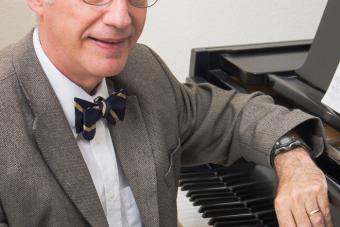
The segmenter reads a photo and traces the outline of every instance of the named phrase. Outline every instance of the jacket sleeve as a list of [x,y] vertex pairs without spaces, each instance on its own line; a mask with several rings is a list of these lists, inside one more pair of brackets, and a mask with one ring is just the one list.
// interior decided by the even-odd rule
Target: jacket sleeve
[[324,150],[325,142],[323,127],[321,121],[317,118],[301,111],[297,109],[291,110],[281,106],[275,105],[272,98],[260,92],[256,92],[251,94],[240,94],[233,90],[229,91],[223,90],[207,83],[199,84],[180,84],[159,57],[153,53],[162,66],[173,88],[175,98],[178,111],[178,119],[180,139],[182,146],[182,165],[189,165],[200,164],[210,162],[215,163],[230,164],[241,157],[247,160],[270,167],[270,153],[274,144],[278,139],[289,131],[294,129],[307,143],[312,149],[312,157],[318,157]]

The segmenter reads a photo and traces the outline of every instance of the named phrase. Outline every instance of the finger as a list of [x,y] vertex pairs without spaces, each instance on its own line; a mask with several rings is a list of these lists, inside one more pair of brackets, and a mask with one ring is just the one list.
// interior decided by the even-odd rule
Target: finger
[[288,206],[285,205],[285,201],[281,200],[283,199],[276,198],[274,202],[276,215],[277,217],[278,223],[280,227],[296,227],[296,225],[292,214],[291,211]]
[[297,207],[293,209],[292,208],[292,212],[296,225],[296,226],[300,226],[311,227],[312,225],[308,216],[306,212],[302,206],[301,207]]
[[305,209],[311,223],[313,227],[324,227],[325,225],[324,218],[320,208],[319,207],[318,202],[316,197],[315,199],[309,198],[305,203]]
[[[306,211],[305,205],[304,205],[306,200],[307,202],[308,200],[304,198],[304,196],[300,193],[292,193],[291,195],[292,201],[291,199],[292,205],[292,212],[294,220],[295,220],[296,226],[311,227],[312,225]],[[317,201],[315,197],[313,201]],[[315,202],[316,206],[318,204]]]
[[324,227],[326,226],[325,223],[323,215],[321,211],[320,211],[317,210],[320,210],[319,209],[315,210],[313,210],[319,212],[313,213],[310,212],[309,217],[309,218],[311,222],[313,227]]
[[331,219],[331,214],[328,197],[327,191],[326,189],[323,193],[319,193],[317,199],[318,205],[321,211],[325,224],[325,226],[329,227],[333,227],[332,218]]

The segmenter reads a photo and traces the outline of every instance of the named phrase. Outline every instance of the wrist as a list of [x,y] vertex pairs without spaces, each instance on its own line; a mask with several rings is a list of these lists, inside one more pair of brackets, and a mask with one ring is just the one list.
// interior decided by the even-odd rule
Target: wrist
[[[302,147],[297,147],[293,149],[288,151],[279,153],[274,159],[274,162],[275,170],[278,176],[280,176],[282,172],[287,174],[289,170],[295,171],[296,167],[303,166],[305,166],[309,164],[313,164],[314,166],[314,163],[310,156],[309,152]],[[295,167],[293,168],[290,167]]]

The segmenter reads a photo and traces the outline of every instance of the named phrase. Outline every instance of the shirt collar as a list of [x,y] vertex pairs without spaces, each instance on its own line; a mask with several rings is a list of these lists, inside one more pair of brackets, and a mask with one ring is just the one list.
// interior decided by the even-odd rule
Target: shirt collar
[[97,88],[96,93],[92,96],[87,93],[80,87],[74,83],[70,80],[57,69],[49,59],[45,53],[41,45],[38,33],[38,28],[35,28],[33,34],[33,41],[34,49],[44,72],[46,75],[61,105],[67,120],[70,126],[75,137],[77,136],[75,128],[75,120],[74,99],[75,97],[86,100],[86,101],[93,102],[96,97],[99,96],[103,97],[104,99],[109,96],[105,79],[103,79]]

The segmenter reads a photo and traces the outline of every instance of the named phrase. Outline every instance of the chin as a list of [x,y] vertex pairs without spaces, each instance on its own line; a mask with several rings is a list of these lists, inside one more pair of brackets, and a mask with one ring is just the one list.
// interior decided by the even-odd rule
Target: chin
[[98,76],[99,77],[109,77],[117,75],[124,69],[124,66],[118,67],[114,67],[110,66],[112,67],[101,68],[99,71],[98,68],[94,69],[94,74]]
[[112,60],[114,59],[110,60],[107,60],[97,61],[97,64],[91,64],[91,69],[87,70],[91,72],[92,72],[93,75],[96,75],[100,77],[104,77],[113,76],[118,74],[124,69],[126,62],[126,60],[124,59],[118,59]]

